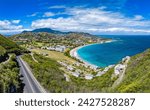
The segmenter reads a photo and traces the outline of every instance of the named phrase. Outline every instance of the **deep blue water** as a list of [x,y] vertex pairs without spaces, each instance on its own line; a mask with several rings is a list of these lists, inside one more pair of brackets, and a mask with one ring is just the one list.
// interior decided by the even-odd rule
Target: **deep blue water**
[[111,43],[100,44],[96,44],[88,46],[82,48],[77,51],[78,54],[83,60],[95,65],[99,66],[100,67],[105,67],[109,65],[118,63],[123,57],[128,56],[132,56],[134,55],[142,52],[149,48],[150,48],[150,36],[101,36],[107,38],[111,38],[118,41],[116,41]]

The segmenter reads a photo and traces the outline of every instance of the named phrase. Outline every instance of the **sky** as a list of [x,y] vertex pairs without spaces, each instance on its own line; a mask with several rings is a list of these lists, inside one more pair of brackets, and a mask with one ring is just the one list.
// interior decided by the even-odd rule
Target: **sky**
[[131,34],[139,35],[141,34],[150,35],[150,0],[0,0],[0,34],[4,34],[6,35],[19,33],[25,30],[33,30],[39,28],[50,28],[56,30],[67,32],[69,31],[80,32],[86,32],[97,35],[105,35],[103,34],[113,35],[117,34],[118,35],[133,35]]

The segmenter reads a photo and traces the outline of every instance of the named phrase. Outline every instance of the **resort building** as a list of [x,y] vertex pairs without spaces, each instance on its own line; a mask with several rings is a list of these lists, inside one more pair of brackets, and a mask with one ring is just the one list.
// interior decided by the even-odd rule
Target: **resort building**
[[114,71],[115,75],[119,75],[121,73],[125,70],[126,66],[122,64],[119,64],[115,66]]
[[80,73],[76,72],[71,72],[72,75],[76,77],[79,77],[80,75]]
[[73,71],[75,69],[70,65],[68,67],[67,65],[67,69],[70,71]]
[[86,74],[85,77],[85,79],[89,80],[93,79],[94,76],[91,74]]
[[[65,51],[66,47],[67,46],[63,46],[57,45],[58,46],[54,46],[46,47],[46,49],[54,51],[63,52]],[[43,47],[42,46],[42,48],[43,48]]]

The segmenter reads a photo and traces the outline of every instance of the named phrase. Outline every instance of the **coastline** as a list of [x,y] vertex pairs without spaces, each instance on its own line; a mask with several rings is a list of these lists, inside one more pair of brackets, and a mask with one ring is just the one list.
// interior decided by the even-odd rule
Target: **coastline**
[[114,40],[108,40],[110,41],[106,41],[98,43],[89,44],[81,46],[75,48],[70,51],[70,56],[75,58],[79,60],[84,63],[84,64],[93,68],[98,68],[98,66],[90,63],[81,58],[78,54],[77,51],[82,48],[87,46],[99,44],[110,43],[116,41]]

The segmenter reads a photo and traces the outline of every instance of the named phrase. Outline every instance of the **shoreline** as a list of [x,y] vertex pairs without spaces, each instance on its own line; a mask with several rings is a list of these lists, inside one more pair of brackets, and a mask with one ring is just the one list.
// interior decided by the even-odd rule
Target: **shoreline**
[[86,47],[92,45],[101,44],[114,42],[116,40],[108,40],[110,41],[106,41],[98,43],[89,44],[81,46],[75,48],[70,51],[70,56],[75,58],[79,60],[84,63],[84,64],[93,68],[98,68],[99,66],[92,64],[86,61],[80,57],[79,56],[77,52],[78,50],[84,47]]

